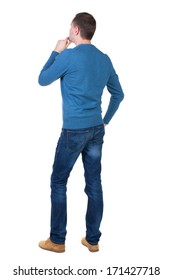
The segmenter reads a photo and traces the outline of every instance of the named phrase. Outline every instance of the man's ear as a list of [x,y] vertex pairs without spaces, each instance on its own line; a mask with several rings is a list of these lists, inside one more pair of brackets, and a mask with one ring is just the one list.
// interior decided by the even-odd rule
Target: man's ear
[[77,36],[79,34],[80,30],[78,26],[75,26],[75,35]]

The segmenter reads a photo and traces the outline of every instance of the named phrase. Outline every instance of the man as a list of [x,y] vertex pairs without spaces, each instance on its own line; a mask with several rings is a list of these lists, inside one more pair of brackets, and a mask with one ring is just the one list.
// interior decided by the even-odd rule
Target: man
[[[81,153],[85,174],[85,192],[88,197],[88,202],[86,214],[86,235],[82,240],[82,244],[86,246],[91,252],[95,252],[99,250],[99,241],[101,234],[100,227],[103,211],[103,200],[101,180],[101,159],[103,139],[105,131],[104,127],[110,122],[124,96],[118,77],[108,56],[104,54],[90,43],[96,28],[96,22],[92,15],[84,12],[76,15],[71,24],[69,35],[66,39],[58,41],[55,48],[47,62],[43,68],[39,76],[39,84],[45,86],[50,84],[60,78],[63,104],[63,125],[61,134],[57,145],[51,178],[51,225],[50,236],[47,240],[39,242],[39,246],[44,249],[56,252],[65,252],[65,247],[67,216],[66,187],[68,178],[75,163]],[[102,118],[101,111],[101,98],[105,85],[111,95],[110,102],[104,118]],[[71,42],[75,43],[75,47],[71,49],[67,49]]]

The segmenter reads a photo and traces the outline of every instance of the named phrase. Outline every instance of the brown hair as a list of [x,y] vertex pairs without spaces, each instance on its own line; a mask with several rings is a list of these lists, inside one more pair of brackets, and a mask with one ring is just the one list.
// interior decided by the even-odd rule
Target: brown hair
[[80,34],[83,39],[91,40],[95,32],[96,28],[96,21],[92,15],[88,13],[84,12],[76,14],[76,15],[72,22],[73,24],[78,26],[80,30]]

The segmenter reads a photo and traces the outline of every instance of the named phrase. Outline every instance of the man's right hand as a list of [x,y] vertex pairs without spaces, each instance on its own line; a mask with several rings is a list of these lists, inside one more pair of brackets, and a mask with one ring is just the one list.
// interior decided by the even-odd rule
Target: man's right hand
[[58,40],[58,41],[54,50],[55,51],[59,53],[60,53],[70,45],[71,41],[70,42],[69,37],[67,37],[63,40]]

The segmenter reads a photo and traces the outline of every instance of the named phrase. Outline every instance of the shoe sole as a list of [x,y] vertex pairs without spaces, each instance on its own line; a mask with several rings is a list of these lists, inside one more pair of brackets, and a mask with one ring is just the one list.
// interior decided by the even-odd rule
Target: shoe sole
[[65,249],[60,251],[57,251],[52,249],[52,250],[47,248],[41,247],[39,244],[39,248],[43,249],[44,250],[56,253],[64,253],[65,251]]

